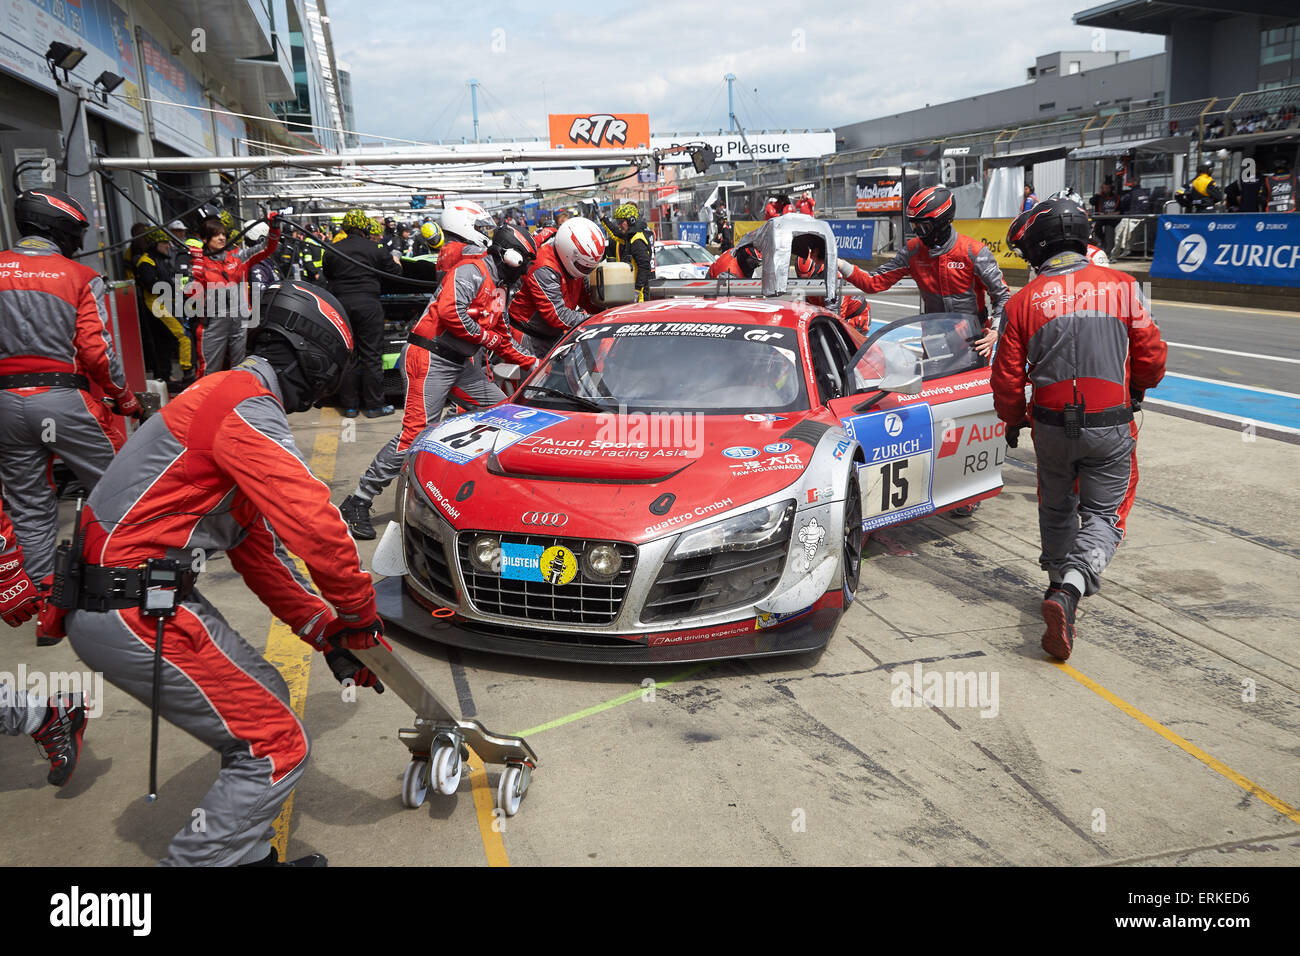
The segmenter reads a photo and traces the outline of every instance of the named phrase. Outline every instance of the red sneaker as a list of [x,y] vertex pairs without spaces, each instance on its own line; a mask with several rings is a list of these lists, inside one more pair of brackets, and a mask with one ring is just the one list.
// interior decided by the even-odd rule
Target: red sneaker
[[47,777],[48,784],[60,787],[66,784],[74,771],[79,755],[86,724],[86,710],[78,693],[51,698],[42,725],[32,736],[43,749],[51,763],[51,769]]
[[1061,661],[1069,660],[1075,637],[1075,613],[1079,596],[1078,591],[1068,584],[1049,590],[1041,604],[1042,617],[1047,626],[1041,640],[1041,646],[1047,653]]

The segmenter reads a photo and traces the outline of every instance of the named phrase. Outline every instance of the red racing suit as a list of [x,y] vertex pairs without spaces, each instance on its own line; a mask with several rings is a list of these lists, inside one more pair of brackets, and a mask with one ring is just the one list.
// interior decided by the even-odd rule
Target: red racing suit
[[104,281],[93,269],[61,255],[53,241],[40,237],[25,237],[11,250],[0,253],[0,476],[11,516],[25,550],[28,573],[39,583],[52,573],[57,531],[57,499],[46,475],[52,456],[63,458],[87,488],[92,488],[126,438],[119,422],[95,393],[117,400],[134,401],[112,342],[103,303]]
[[[216,254],[206,253],[201,246],[190,246],[192,280],[185,288],[186,299],[202,301],[195,326],[199,376],[238,365],[245,356],[245,335],[242,320],[243,315],[251,315],[251,302],[247,294],[249,273],[253,266],[265,259],[277,250],[280,233],[273,218],[266,242],[262,248],[246,256],[229,247]],[[232,312],[231,296],[238,294],[243,306],[242,314],[237,305]]]
[[[1048,259],[1040,273],[1007,304],[1005,328],[992,367],[991,384],[997,416],[1013,429],[1032,417],[1035,453],[1038,461],[1039,520],[1043,551],[1039,562],[1058,582],[1067,571],[1079,571],[1090,595],[1100,587],[1100,576],[1124,536],[1126,519],[1134,500],[1138,476],[1136,453],[1137,428],[1130,406],[1164,377],[1167,348],[1132,275],[1089,264],[1084,256],[1070,251]],[[1084,415],[1078,437],[1071,437],[1063,422],[1066,405],[1083,404]],[[1032,406],[1027,406],[1023,390],[1032,383]]]
[[707,273],[707,278],[716,278],[725,274],[732,275],[739,278],[746,278],[732,250],[729,249],[721,253],[710,266]]
[[[212,552],[225,552],[231,565],[272,613],[305,639],[318,637],[336,618],[361,627],[377,619],[373,586],[326,484],[313,475],[297,449],[284,411],[277,374],[265,360],[255,355],[238,368],[203,378],[143,424],[92,493],[83,516],[83,554],[87,564],[134,570],[149,558],[178,558],[191,568]],[[168,720],[223,753],[219,778],[202,802],[207,824],[200,833],[188,826],[174,837],[166,862],[178,865],[228,865],[265,857],[271,822],[303,769],[309,750],[308,736],[290,705],[287,687],[277,671],[227,624],[219,612],[196,591],[185,599],[164,627],[161,711]],[[82,660],[142,702],[150,700],[156,621],[132,608],[68,613],[67,633]],[[284,545],[300,558],[326,600],[316,594],[297,570]]]
[[[913,277],[921,294],[923,311],[927,313],[958,313],[979,316],[986,325],[999,328],[1010,293],[995,257],[983,243],[959,233],[954,228],[946,241],[932,249],[916,238],[909,240],[906,247],[874,273],[868,274],[856,266],[847,281],[868,294],[883,292],[905,277]],[[992,302],[991,317],[985,311],[985,294]]]
[[540,246],[536,259],[510,302],[509,314],[512,331],[526,334],[519,339],[527,349],[537,355],[544,355],[566,332],[586,319],[589,315],[579,307],[584,291],[584,279],[570,276],[565,270],[553,243]]

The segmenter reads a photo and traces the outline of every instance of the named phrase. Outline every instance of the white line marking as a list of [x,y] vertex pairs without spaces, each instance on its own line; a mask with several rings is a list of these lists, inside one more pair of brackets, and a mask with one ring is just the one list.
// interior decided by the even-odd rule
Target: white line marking
[[1300,364],[1300,359],[1230,350],[1185,343],[1166,341],[1168,346],[1190,349],[1220,354],[1242,357],[1295,364]]
[[1238,384],[1224,381],[1177,373],[1166,373],[1166,377],[1188,380],[1217,385],[1287,398],[1300,400],[1300,394],[1286,392],[1259,387]]

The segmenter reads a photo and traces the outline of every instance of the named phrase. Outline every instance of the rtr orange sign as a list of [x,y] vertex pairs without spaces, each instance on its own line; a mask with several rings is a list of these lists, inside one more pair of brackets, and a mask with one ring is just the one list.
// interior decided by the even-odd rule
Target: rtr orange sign
[[552,148],[604,148],[609,149],[648,148],[650,140],[648,114],[548,114],[550,142]]

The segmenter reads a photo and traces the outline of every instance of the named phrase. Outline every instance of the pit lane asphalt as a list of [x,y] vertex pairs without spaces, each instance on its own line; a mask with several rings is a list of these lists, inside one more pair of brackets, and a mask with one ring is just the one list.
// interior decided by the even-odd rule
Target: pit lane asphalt
[[[1052,664],[1041,651],[1032,448],[1011,452],[1004,492],[965,521],[936,517],[880,534],[870,544],[857,599],[823,654],[689,667],[622,668],[566,665],[451,651],[432,641],[400,639],[397,648],[437,691],[497,732],[526,731],[542,762],[520,813],[495,833],[484,786],[495,786],[499,768],[467,777],[454,797],[433,797],[421,810],[403,810],[398,792],[407,754],[395,735],[412,715],[391,693],[347,703],[319,656],[288,676],[306,691],[304,720],[314,744],[288,820],[288,854],[325,853],[333,865],[638,864],[1123,864],[1298,865],[1300,859],[1300,765],[1295,758],[1300,722],[1300,599],[1300,491],[1293,480],[1295,446],[1147,412],[1139,441],[1142,475],[1127,541],[1106,575],[1104,590],[1081,608],[1077,652],[1067,667]],[[46,767],[27,738],[0,742],[0,829],[8,865],[146,865],[161,856],[217,774],[220,757],[169,725],[162,726],[159,803],[147,805],[148,709],[108,685],[73,780],[62,792],[44,784]],[[398,420],[358,421],[351,436],[333,410],[292,417],[301,450],[333,465],[332,494],[340,502]],[[266,645],[273,621],[224,560],[213,562],[199,586],[255,648]],[[998,696],[981,707],[950,699],[920,707],[905,685],[920,674],[971,673]],[[7,635],[0,670],[69,671],[79,666],[68,644],[36,649],[30,625]],[[379,500],[375,522],[381,530],[392,509],[392,490]]]

